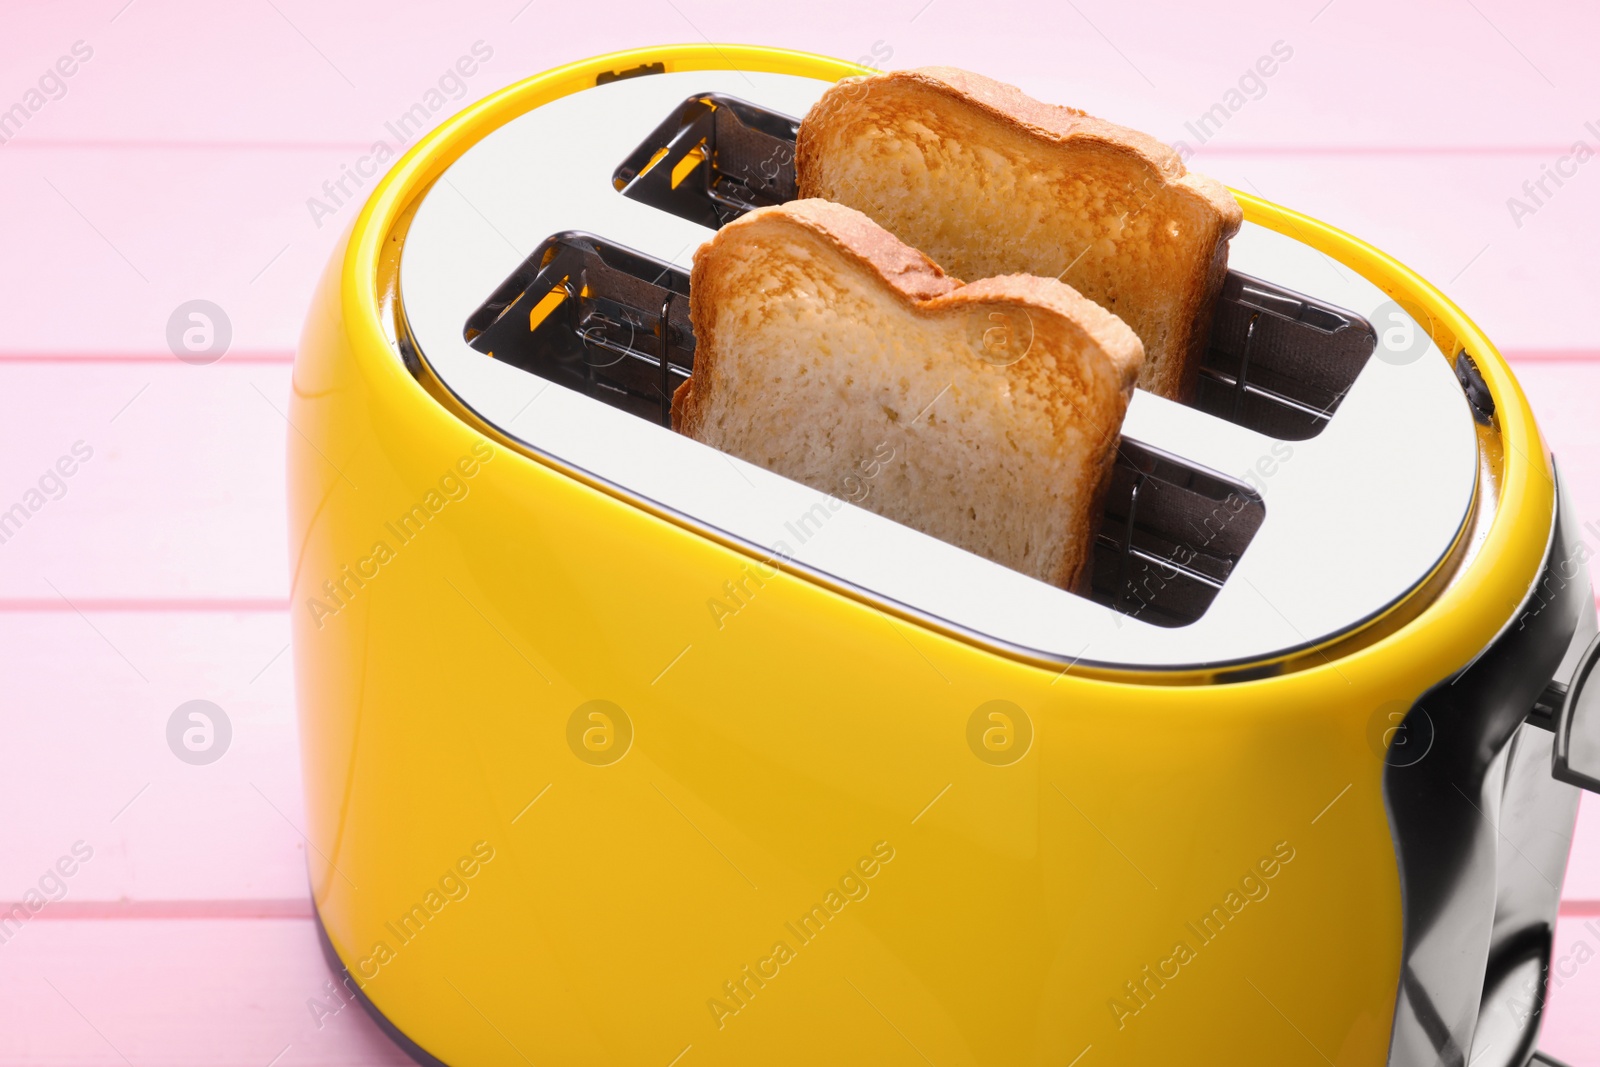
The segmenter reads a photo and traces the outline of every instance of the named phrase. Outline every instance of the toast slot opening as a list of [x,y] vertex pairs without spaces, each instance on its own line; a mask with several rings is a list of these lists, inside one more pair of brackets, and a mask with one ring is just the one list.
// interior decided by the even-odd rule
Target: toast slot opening
[[1329,421],[1377,346],[1376,331],[1365,318],[1265,281],[1230,271],[1214,310],[1213,323],[1192,407],[1280,440],[1303,440],[1316,436]]
[[1210,606],[1265,518],[1265,505],[1257,493],[1244,484],[1128,438],[1122,438],[1093,551],[1090,596],[1097,602],[1156,626],[1177,627],[1197,621]]
[[689,275],[681,269],[590,234],[571,232],[551,236],[471,315],[464,329],[465,340],[479,352],[668,427],[672,392],[691,375],[694,342],[688,307]]
[[[695,342],[688,316],[689,275],[680,269],[591,234],[568,232],[549,237],[469,318],[463,333],[474,350],[663,426],[670,426],[671,394],[692,375]],[[1249,486],[1124,437],[1118,451],[1092,553],[1089,597],[1117,611],[1163,627],[1183,626],[1198,620],[1207,610],[1262,523],[1266,506]]]
[[[1376,332],[1368,321],[1354,313],[1248,275],[1229,271],[1213,310],[1212,327],[1190,406],[1279,440],[1303,440],[1316,436],[1328,422],[1376,347]],[[725,94],[710,93],[693,96],[677,107],[614,172],[613,184],[624,195],[705,226],[716,229],[755,208],[789,201],[797,197],[794,152],[799,123],[789,117]]]
[[795,119],[724,94],[706,93],[686,99],[614,171],[613,186],[624,195],[707,227],[718,228],[757,207],[782,203],[797,198],[794,151],[799,124]]

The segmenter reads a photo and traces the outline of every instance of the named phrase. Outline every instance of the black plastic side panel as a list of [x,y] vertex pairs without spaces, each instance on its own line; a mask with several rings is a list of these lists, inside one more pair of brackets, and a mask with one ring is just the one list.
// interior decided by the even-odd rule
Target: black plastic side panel
[[[1545,971],[1577,801],[1577,791],[1549,777],[1549,733],[1524,723],[1532,706],[1563,663],[1576,632],[1593,627],[1594,604],[1569,502],[1559,491],[1554,535],[1539,583],[1509,628],[1458,676],[1429,690],[1407,714],[1403,724],[1409,755],[1391,746],[1383,786],[1400,870],[1404,927],[1402,964],[1389,1061],[1390,1067],[1499,1067],[1526,1064],[1536,1042]],[[1499,1048],[1473,1049],[1480,1023],[1503,1039]],[[1508,1034],[1506,1018],[1518,997],[1529,1006]]]

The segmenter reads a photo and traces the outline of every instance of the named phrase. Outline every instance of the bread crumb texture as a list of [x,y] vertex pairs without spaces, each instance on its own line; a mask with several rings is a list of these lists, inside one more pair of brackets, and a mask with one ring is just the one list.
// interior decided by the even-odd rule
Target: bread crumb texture
[[1089,554],[1096,492],[1113,459],[1118,433],[1142,355],[1138,338],[1123,324],[1052,278],[992,278],[965,287],[856,211],[815,200],[759,210],[725,227],[695,255],[690,311],[697,339],[696,374],[675,399],[675,426],[707,444],[1050,583],[1070,587],[1078,580]]
[[1173,151],[1151,138],[1066,108],[1039,103],[1010,86],[946,67],[845,80],[826,92],[803,122],[796,156],[801,197],[819,197],[855,207],[961,279],[1020,273],[1058,278],[1127,322],[1142,341],[1146,358],[1139,385],[1174,398],[1186,392],[1197,371],[1213,303],[1226,269],[1226,242],[1241,224],[1239,206],[1218,182],[1187,173]]

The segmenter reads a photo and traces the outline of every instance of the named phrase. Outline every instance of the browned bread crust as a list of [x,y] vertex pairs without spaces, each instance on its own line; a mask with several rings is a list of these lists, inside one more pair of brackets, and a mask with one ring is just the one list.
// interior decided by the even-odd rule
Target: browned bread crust
[[[953,291],[964,283],[951,277],[925,255],[903,243],[858,212],[831,210],[835,206],[822,201],[799,199],[784,206],[795,221],[806,221],[817,236],[829,241],[840,253],[858,260],[874,269],[884,281],[911,299],[926,299]],[[692,376],[675,390],[671,402],[672,428],[693,438],[698,427],[698,407],[694,400],[694,380]],[[703,301],[691,299],[691,321],[697,339],[707,338],[714,327]],[[701,256],[710,246],[710,241],[697,250],[691,280],[691,294],[705,290],[705,273],[701,265]],[[696,351],[705,351],[709,346],[699,340]]]
[[[1098,492],[1114,458],[1120,426],[1142,358],[1141,342],[1121,320],[1054,279],[1013,275],[964,284],[858,212],[826,201],[802,200],[752,212],[721,230],[696,253],[691,282],[691,317],[696,337],[695,374],[673,396],[672,426],[687,435],[1056,585],[1072,588],[1090,556]],[[865,486],[858,500],[851,480]]]
[[856,207],[963,279],[1019,272],[1059,277],[1127,322],[1143,340],[1146,358],[1139,385],[1172,398],[1186,397],[1193,387],[1209,331],[1211,311],[1226,272],[1228,241],[1242,224],[1242,210],[1227,189],[1212,179],[1187,172],[1177,153],[1154,138],[1063,106],[1041,103],[1010,85],[955,68],[930,67],[842,80],[823,95],[801,124],[795,155],[800,196],[821,197]]

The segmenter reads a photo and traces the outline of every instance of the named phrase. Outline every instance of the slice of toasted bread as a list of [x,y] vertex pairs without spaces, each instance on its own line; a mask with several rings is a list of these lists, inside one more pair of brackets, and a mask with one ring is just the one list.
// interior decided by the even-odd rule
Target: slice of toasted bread
[[1177,153],[1155,139],[1066,107],[1043,104],[1010,85],[952,68],[929,68],[844,79],[822,96],[800,125],[796,155],[799,196],[825,198],[857,208],[962,279],[1021,272],[1061,279],[1123,319],[1141,338],[1146,356],[1139,387],[1179,400],[1192,391],[1209,332],[1211,313],[1226,271],[1227,243],[1242,223],[1241,207],[1219,182],[1187,172]]
[[693,375],[673,396],[672,425],[686,435],[1049,583],[1072,589],[1086,569],[1099,505],[1142,354],[1139,340],[1122,321],[1054,279],[1015,275],[964,284],[857,211],[822,200],[801,200],[754,211],[724,227],[694,255],[690,302],[696,349]]

